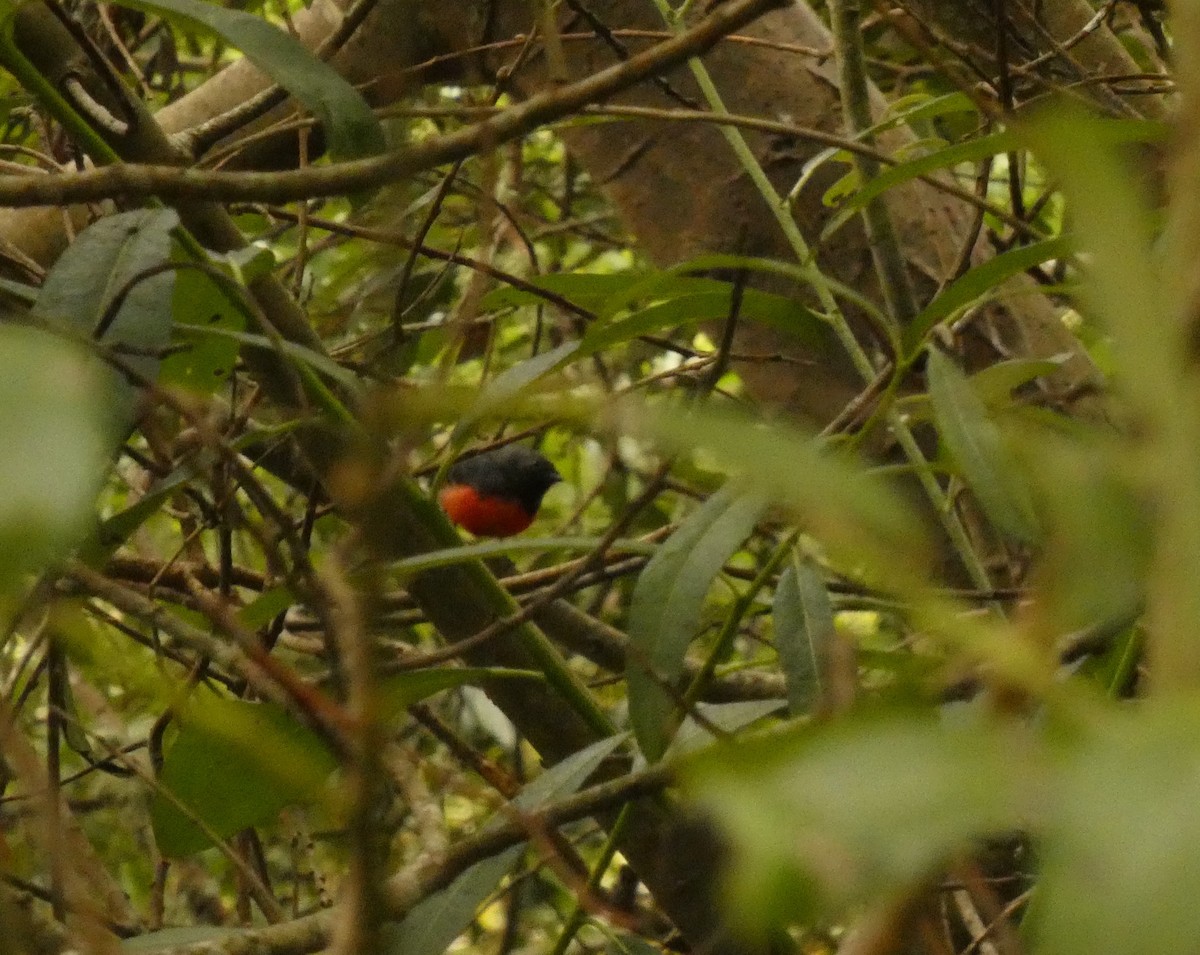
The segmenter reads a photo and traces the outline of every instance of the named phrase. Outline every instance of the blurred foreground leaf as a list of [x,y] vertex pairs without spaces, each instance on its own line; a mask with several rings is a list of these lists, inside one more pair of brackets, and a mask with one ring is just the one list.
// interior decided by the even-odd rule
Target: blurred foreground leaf
[[1025,782],[1012,768],[1023,761],[1019,735],[976,723],[949,727],[931,715],[903,711],[852,716],[828,725],[734,747],[718,746],[689,772],[689,788],[728,830],[738,851],[731,880],[730,907],[749,928],[830,916],[825,904],[841,907],[886,893],[930,874],[939,863],[974,837],[1011,828],[1022,816]]
[[1034,903],[1032,933],[1038,951],[1060,955],[1082,955],[1103,951],[1112,955],[1193,951],[1200,936],[1200,853],[1200,813],[1200,700],[1194,698],[1165,700],[1092,714],[1085,732],[1069,732],[1052,742],[1053,777],[1042,847],[1042,886]]
[[793,514],[802,527],[832,549],[850,572],[858,573],[891,592],[916,592],[924,588],[932,547],[928,532],[901,496],[886,480],[869,472],[863,462],[828,447],[821,440],[794,427],[736,413],[704,407],[669,407],[661,409],[628,403],[620,408],[619,419],[624,430],[649,438],[670,452],[704,452],[745,487],[758,491]]
[[158,783],[168,794],[156,793],[151,806],[151,819],[156,843],[163,855],[179,857],[210,847],[213,839],[193,819],[197,819],[218,838],[226,838],[247,827],[269,822],[287,805],[310,805],[328,795],[327,781],[338,763],[320,739],[275,704],[223,699],[207,694],[196,699],[181,716],[178,734],[166,752]]
[[18,576],[64,555],[89,529],[93,503],[107,469],[112,428],[111,406],[103,389],[106,370],[96,357],[39,329],[0,325],[0,446],[4,447],[5,465],[0,470],[0,590],[10,587]]

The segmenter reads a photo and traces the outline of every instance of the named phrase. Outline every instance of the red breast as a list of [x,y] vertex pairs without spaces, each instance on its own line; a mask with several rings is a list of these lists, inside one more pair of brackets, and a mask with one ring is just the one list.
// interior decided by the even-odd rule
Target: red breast
[[550,461],[534,449],[515,443],[495,450],[463,457],[449,468],[446,484],[439,493],[439,502],[451,520],[477,536],[504,537],[520,533],[531,524],[548,489],[562,479]]
[[473,486],[462,484],[452,484],[444,487],[438,495],[439,503],[452,521],[477,536],[494,537],[508,537],[524,531],[532,522],[535,515],[525,510],[520,501],[492,495],[481,495]]

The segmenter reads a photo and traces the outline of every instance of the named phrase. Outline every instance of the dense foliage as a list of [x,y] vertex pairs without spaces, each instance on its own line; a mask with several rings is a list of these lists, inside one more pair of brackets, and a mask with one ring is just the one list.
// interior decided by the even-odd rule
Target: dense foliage
[[[1121,37],[1141,74],[1045,80],[1001,16],[996,76],[964,76],[953,40],[885,5],[860,22],[856,4],[829,2],[830,50],[781,49],[839,65],[846,121],[803,170],[821,189],[824,233],[804,236],[743,139],[756,125],[802,137],[815,117],[729,115],[693,60],[698,93],[791,249],[791,259],[748,254],[741,235],[699,244],[706,253],[666,263],[637,244],[611,191],[563,145],[570,132],[640,120],[666,138],[680,118],[603,102],[622,85],[570,100],[582,79],[520,103],[506,82],[414,85],[377,108],[285,29],[301,8],[237,10],[190,0],[125,0],[81,9],[5,4],[2,203],[59,206],[65,248],[40,263],[6,227],[0,334],[0,755],[0,952],[439,952],[688,949],[696,951],[1165,952],[1193,949],[1200,934],[1200,642],[1200,398],[1196,88],[1176,91],[1156,57],[1200,58],[1200,26],[1147,5],[1103,4],[1065,50],[1101,31]],[[459,454],[515,441],[539,448],[563,474],[527,533],[495,542],[458,534],[433,501]],[[245,55],[295,98],[243,140],[251,111],[190,132],[196,170],[185,170],[152,119]],[[886,203],[918,180],[974,205],[958,261],[934,282],[919,280]],[[1068,352],[970,353],[965,333],[997,299],[1016,313],[1035,297],[1072,330]],[[814,354],[855,370],[858,390],[827,416],[769,407],[756,382],[814,375]],[[21,42],[44,27],[35,6],[138,106],[93,86],[90,101]],[[829,263],[847,232],[869,235],[872,286],[850,287]],[[512,74],[535,45],[550,62],[577,49],[529,4],[537,29],[510,44]],[[293,171],[248,173],[269,133],[287,144]],[[639,51],[705,28],[662,5],[663,31]],[[771,352],[741,344],[748,325],[774,334]],[[888,96],[863,125],[868,80]],[[1065,366],[1087,368],[1073,395],[1060,387]],[[657,81],[697,46],[640,73]]]

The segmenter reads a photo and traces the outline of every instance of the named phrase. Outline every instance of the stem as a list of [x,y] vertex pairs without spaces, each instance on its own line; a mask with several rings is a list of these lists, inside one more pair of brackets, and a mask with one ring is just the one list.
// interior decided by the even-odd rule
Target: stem
[[[871,144],[872,138],[869,133],[872,123],[869,86],[860,30],[860,10],[858,0],[830,0],[829,5],[840,79],[840,93],[846,125],[853,136]],[[888,312],[899,327],[905,325],[917,312],[906,265],[898,243],[884,197],[878,196],[867,203],[862,213],[875,266]],[[876,177],[880,167],[876,159],[854,152],[852,159],[862,184]]]
[[[855,336],[835,297],[832,284],[816,264],[814,256],[782,197],[778,193],[739,130],[735,126],[721,125],[721,130],[747,174],[758,189],[793,251],[830,322],[832,328],[864,381],[868,383],[874,380],[876,372],[866,352]],[[889,409],[885,417],[920,482],[974,586],[986,590],[992,590],[992,583],[982,560],[975,551],[968,534],[906,422],[894,409]],[[724,118],[730,115],[706,68],[697,57],[687,61],[711,109]],[[665,21],[674,27],[674,18],[666,0],[653,0]],[[898,354],[897,345],[892,342],[893,352]]]

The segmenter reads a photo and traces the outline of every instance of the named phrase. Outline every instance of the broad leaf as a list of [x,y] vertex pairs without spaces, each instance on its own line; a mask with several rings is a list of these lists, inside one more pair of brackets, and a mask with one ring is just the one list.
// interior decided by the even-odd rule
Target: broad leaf
[[236,339],[214,335],[204,336],[193,334],[195,328],[216,328],[237,332],[245,331],[245,318],[230,299],[228,293],[217,285],[209,275],[194,269],[184,268],[177,273],[173,302],[175,342],[183,347],[164,361],[161,373],[162,382],[201,393],[210,393],[227,380],[236,362],[240,344]]
[[82,232],[51,268],[30,314],[45,324],[67,328],[81,339],[98,341],[129,376],[112,369],[108,372],[110,394],[119,417],[113,428],[119,440],[132,422],[133,410],[140,384],[157,380],[161,353],[170,342],[175,271],[152,272],[168,261],[171,249],[171,231],[178,225],[178,217],[172,210],[148,209],[120,213],[100,219]]
[[4,447],[5,465],[0,470],[0,591],[9,588],[21,574],[41,568],[62,556],[84,536],[90,527],[93,503],[108,465],[113,429],[108,370],[94,357],[75,346],[38,329],[0,324],[0,446]]
[[1022,772],[1027,763],[1019,734],[1004,732],[986,723],[941,724],[932,716],[901,712],[859,715],[795,732],[789,737],[717,746],[688,771],[688,789],[725,826],[735,849],[728,908],[751,929],[830,914],[825,905],[841,906],[891,893],[933,873],[938,865],[979,835],[1007,830],[1019,823],[1026,800]]
[[151,818],[156,844],[165,856],[185,856],[213,845],[209,835],[190,818],[194,816],[218,838],[226,838],[247,827],[271,822],[285,806],[319,803],[327,796],[327,781],[338,763],[320,739],[277,705],[224,699],[206,694],[195,700],[180,717],[179,733],[165,754],[159,784],[170,796],[157,791],[151,805]]

